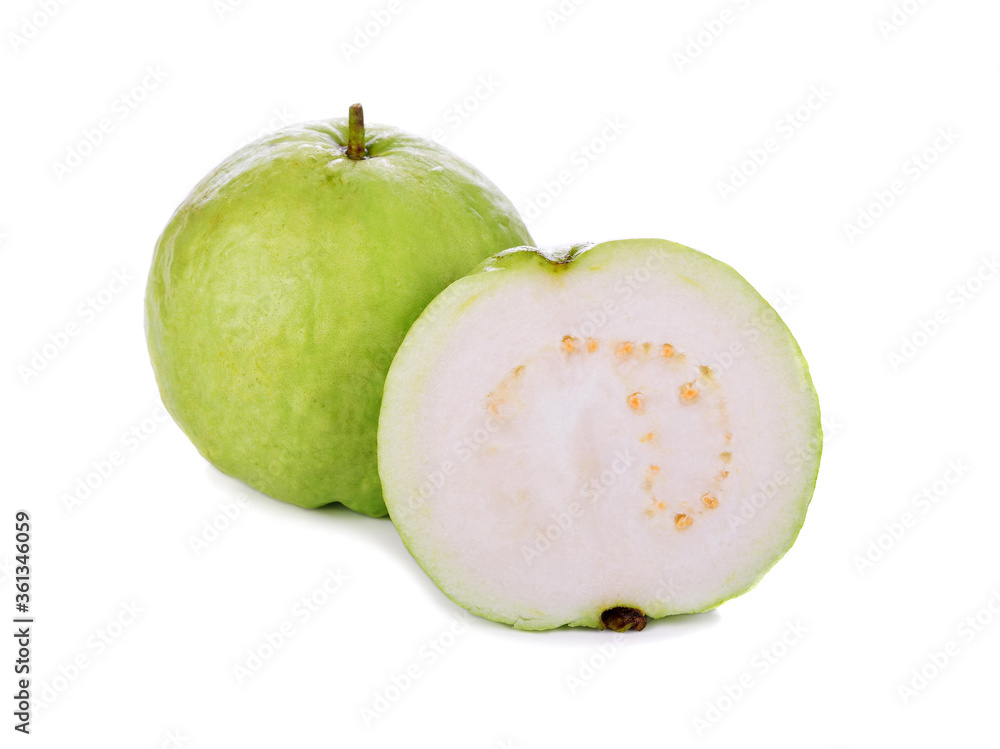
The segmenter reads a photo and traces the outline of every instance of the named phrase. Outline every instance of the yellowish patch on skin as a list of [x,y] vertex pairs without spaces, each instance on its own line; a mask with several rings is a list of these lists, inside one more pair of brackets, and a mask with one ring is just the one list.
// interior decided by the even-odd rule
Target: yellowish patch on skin
[[675,354],[674,347],[670,344],[663,344],[660,351],[660,356],[663,358],[673,358]]
[[654,437],[654,432],[649,432],[639,437],[639,441],[642,443],[646,443],[651,441]]
[[699,370],[702,377],[707,380],[711,380],[714,379],[714,374],[713,370],[709,367],[705,365],[700,365]]
[[729,430],[725,434],[725,439],[727,443],[730,443],[732,439],[732,434]]
[[713,509],[718,506],[718,500],[714,497],[708,494],[704,494],[701,499],[702,503],[708,508]]
[[627,402],[631,410],[637,412],[641,412],[644,406],[644,398],[642,394],[638,392],[636,392],[627,397]]
[[662,510],[663,510],[667,507],[663,501],[658,501],[656,505],[657,509]]
[[599,345],[598,341],[592,338],[588,338],[586,344],[588,353],[593,353],[598,350]]
[[680,530],[684,529],[690,526],[693,522],[692,518],[685,514],[680,513],[675,515],[674,520],[675,527]]
[[567,353],[574,353],[576,346],[576,339],[569,335],[565,335],[561,342],[561,346],[563,350]]
[[721,452],[719,458],[725,463],[729,463],[732,458],[731,452]]
[[652,473],[658,473],[660,469],[659,470],[659,466],[655,465],[651,465],[650,467],[649,465],[649,471]]
[[722,470],[718,475],[720,479],[724,479],[728,477],[729,475],[729,471],[727,470]]
[[622,343],[618,346],[616,350],[616,354],[619,358],[623,358],[628,356],[632,353],[635,345],[631,342],[626,341]]

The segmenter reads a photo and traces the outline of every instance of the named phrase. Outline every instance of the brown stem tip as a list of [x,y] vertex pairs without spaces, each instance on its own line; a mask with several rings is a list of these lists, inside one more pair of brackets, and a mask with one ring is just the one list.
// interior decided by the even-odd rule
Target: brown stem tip
[[366,158],[365,137],[365,131],[363,109],[361,103],[354,103],[349,110],[348,135],[348,140],[346,153],[347,157],[353,160],[361,160]]
[[640,609],[627,607],[616,607],[604,611],[601,616],[602,629],[607,628],[619,633],[632,629],[639,631],[645,628],[647,621],[646,615]]

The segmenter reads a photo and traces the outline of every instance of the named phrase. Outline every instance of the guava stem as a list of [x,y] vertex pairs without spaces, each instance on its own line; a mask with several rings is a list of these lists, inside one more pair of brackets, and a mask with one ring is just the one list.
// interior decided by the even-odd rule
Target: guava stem
[[354,103],[349,110],[348,137],[347,149],[346,153],[347,157],[353,160],[362,160],[366,158],[365,137],[365,131],[363,109],[361,103]]

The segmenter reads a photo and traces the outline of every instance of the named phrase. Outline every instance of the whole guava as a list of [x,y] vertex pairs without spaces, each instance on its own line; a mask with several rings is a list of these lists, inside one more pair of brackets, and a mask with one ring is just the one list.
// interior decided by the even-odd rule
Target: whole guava
[[355,104],[351,117],[293,125],[261,138],[237,151],[202,180],[175,212],[158,241],[148,280],[145,304],[147,344],[164,405],[204,457],[218,469],[275,498],[309,508],[337,502],[370,516],[386,515],[377,469],[376,430],[385,375],[406,330],[438,292],[499,250],[532,242],[512,203],[485,176],[440,145],[387,126],[374,125],[365,130],[361,108]]

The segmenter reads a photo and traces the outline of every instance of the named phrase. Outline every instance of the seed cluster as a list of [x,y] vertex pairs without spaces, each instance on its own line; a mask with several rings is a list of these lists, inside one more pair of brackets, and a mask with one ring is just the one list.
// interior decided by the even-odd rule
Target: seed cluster
[[[619,365],[635,364],[637,358],[648,359],[655,352],[655,357],[680,363],[686,361],[686,356],[669,343],[655,345],[649,341],[640,343],[626,340],[614,342],[610,346]],[[687,509],[687,502],[680,503],[685,512],[675,512],[673,525],[678,530],[684,530],[694,523],[694,516],[704,510],[714,510],[719,506],[718,491],[720,483],[729,476],[729,471],[720,467],[715,480],[716,490],[702,495],[698,506],[693,509]],[[698,377],[680,385],[677,392],[679,403],[686,406],[699,403],[704,389],[715,384],[715,372],[708,365],[698,365]],[[560,349],[569,356],[597,352],[602,346],[601,342],[594,338],[579,339],[571,335],[566,335],[561,340]],[[668,509],[668,504],[654,495],[656,475],[660,472],[658,466],[650,466],[642,484],[644,490],[651,495],[651,503],[645,513],[652,518],[660,512]],[[641,391],[633,391],[624,398],[630,412],[639,415],[645,414],[647,409],[646,397]],[[655,431],[645,431],[637,437],[640,443],[652,443],[656,437]],[[725,465],[732,459],[729,451],[718,454],[720,462]],[[725,434],[726,445],[731,442],[732,435],[728,430]]]
[[[649,361],[668,360],[672,367],[686,364],[688,358],[670,343],[654,344],[650,342],[618,341],[602,341],[593,337],[583,338],[566,335],[559,341],[557,348],[565,357],[589,356],[605,349],[612,353],[619,373],[627,373],[630,367]],[[726,466],[733,459],[729,447],[732,440],[732,432],[726,431],[724,437],[727,450],[718,454],[719,468],[715,475],[714,488],[702,494],[699,502],[692,504],[682,500],[673,515],[673,527],[679,532],[692,526],[698,514],[718,508],[722,482],[731,474]],[[526,364],[521,364],[511,370],[485,399],[485,407],[489,415],[500,421],[504,420],[504,407],[519,403],[514,386],[525,370]],[[698,365],[696,377],[680,385],[677,391],[677,402],[684,406],[692,406],[703,401],[703,393],[717,386],[716,375],[709,366]],[[650,503],[645,510],[646,516],[653,518],[670,509],[670,503],[656,496],[657,483],[662,486],[660,465],[648,465],[641,487],[650,496]],[[634,390],[625,394],[624,399],[629,412],[637,416],[645,415],[650,404],[642,391]],[[645,444],[655,443],[657,439],[656,429],[651,431],[647,428],[638,435],[638,442]],[[720,410],[724,413],[724,406],[720,400]]]

